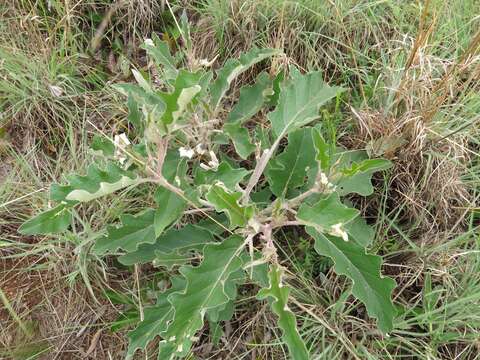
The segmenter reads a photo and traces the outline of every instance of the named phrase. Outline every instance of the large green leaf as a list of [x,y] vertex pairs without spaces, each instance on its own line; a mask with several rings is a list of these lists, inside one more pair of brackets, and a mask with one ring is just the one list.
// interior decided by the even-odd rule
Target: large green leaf
[[136,216],[134,216],[127,214],[121,216],[120,218],[122,225],[118,227],[114,226],[109,226],[107,230],[107,235],[102,237],[97,240],[93,248],[94,252],[97,254],[104,254],[108,252],[114,252],[120,249],[130,252],[137,250],[138,246],[145,243],[152,244],[156,241],[154,222],[155,211],[150,209]]
[[237,152],[241,158],[245,159],[255,150],[255,146],[251,142],[248,130],[244,127],[242,125],[256,114],[262,107],[267,99],[269,92],[267,91],[271,85],[271,81],[266,73],[262,73],[258,78],[255,84],[251,86],[246,86],[241,89],[239,99],[230,112],[224,125],[224,131],[231,139]]
[[351,221],[358,216],[359,211],[353,208],[350,208],[342,204],[337,193],[333,193],[322,199],[312,206],[306,204],[302,204],[299,209],[297,216],[298,219],[307,225],[314,226],[319,232],[331,232],[334,226],[342,226]]
[[127,360],[132,358],[136,350],[140,349],[144,350],[150,341],[151,341],[157,336],[161,336],[167,329],[169,320],[170,322],[174,315],[174,309],[168,300],[168,296],[176,292],[182,291],[185,287],[186,283],[184,279],[180,277],[174,277],[171,279],[172,285],[169,289],[158,295],[156,305],[144,308],[144,320],[139,323],[137,327],[128,334],[129,340],[129,344],[126,355]]
[[276,138],[282,137],[290,132],[303,126],[318,118],[319,107],[338,95],[344,89],[337,87],[331,87],[324,83],[322,76],[320,72],[312,72],[304,75],[297,74],[289,85],[281,91],[277,107],[271,112],[267,116],[272,126],[273,132]]
[[157,35],[154,34],[152,39],[153,44],[149,42],[145,42],[142,47],[146,50],[147,54],[154,60],[157,65],[163,67],[165,71],[169,78],[173,77],[177,74],[176,63],[175,58],[171,55],[168,43],[159,39]]
[[245,226],[252,217],[254,213],[254,209],[253,206],[243,206],[238,203],[242,195],[240,192],[231,192],[224,187],[220,182],[211,186],[205,198],[215,207],[215,209],[220,212],[225,212],[229,219],[231,228]]
[[278,324],[283,333],[282,338],[289,350],[290,355],[293,360],[309,360],[310,358],[305,344],[299,334],[294,313],[288,308],[288,299],[290,290],[282,281],[283,271],[279,265],[271,265],[268,275],[269,281],[269,287],[261,289],[256,297],[261,300],[270,297],[274,299],[271,305],[273,311],[278,317]]
[[[156,239],[154,238],[152,243],[148,241],[139,246],[137,250],[119,257],[119,262],[125,265],[142,264],[154,261],[157,252],[167,253],[174,252],[183,254],[189,251],[202,249],[206,244],[214,242],[214,238],[211,232],[203,227],[196,225],[189,224],[179,229],[170,229]],[[151,229],[147,234],[154,236],[153,223],[153,215],[149,226]]]
[[59,233],[65,231],[70,226],[72,219],[71,213],[65,204],[61,204],[53,208],[37,215],[24,223],[19,227],[18,232],[25,235],[46,234]]
[[224,184],[227,189],[231,190],[235,190],[237,184],[243,180],[243,179],[251,172],[243,168],[233,168],[227,161],[222,161],[216,170],[205,170],[198,168],[195,178],[195,182],[197,185],[206,184],[211,184],[216,182],[220,182]]
[[271,191],[278,197],[286,197],[289,191],[300,187],[304,185],[308,169],[312,169],[317,167],[315,159],[315,152],[312,139],[312,128],[300,129],[289,134],[288,139],[288,146],[282,153],[271,160],[266,172],[267,179],[270,185]]
[[75,175],[71,175],[67,177],[69,184],[65,185],[53,184],[51,187],[51,199],[57,201],[70,201],[87,202],[114,192],[127,187],[136,185],[142,182],[141,178],[129,171],[124,170],[114,163],[108,163],[105,170],[100,169],[97,165],[93,164],[88,167],[87,175],[83,176]]
[[217,76],[210,88],[211,100],[210,105],[215,112],[223,97],[228,90],[233,80],[239,75],[255,64],[267,58],[282,53],[278,50],[272,49],[260,49],[254,48],[240,56],[239,59],[229,59],[221,69],[217,72]]
[[326,236],[320,233],[312,227],[306,227],[307,233],[311,235],[315,240],[315,250],[321,255],[330,257],[334,262],[334,268],[337,273],[341,275],[345,275],[353,281],[352,294],[364,303],[370,316],[377,318],[380,330],[386,333],[392,330],[393,326],[393,319],[396,312],[391,300],[391,293],[395,286],[395,281],[390,278],[382,277],[380,272],[382,259],[380,256],[366,254],[364,249],[360,246],[352,242],[346,242],[337,237],[331,236]]
[[225,291],[225,285],[230,275],[241,268],[242,262],[239,256],[244,246],[244,240],[239,236],[233,235],[221,243],[208,245],[204,249],[204,259],[198,267],[182,267],[180,271],[187,281],[186,290],[181,293],[175,293],[169,296],[169,301],[174,308],[175,314],[173,319],[164,335],[160,345],[159,358],[163,360],[186,356],[190,349],[192,344],[196,339],[195,335],[203,326],[205,314],[208,310],[221,306],[230,300]]

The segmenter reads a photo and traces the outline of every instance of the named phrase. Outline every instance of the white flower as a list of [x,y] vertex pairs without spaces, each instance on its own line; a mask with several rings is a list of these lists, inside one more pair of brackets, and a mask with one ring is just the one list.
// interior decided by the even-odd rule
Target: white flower
[[114,140],[115,152],[115,156],[119,161],[123,165],[126,160],[125,151],[127,147],[127,146],[131,144],[127,137],[125,133],[122,133],[118,135],[115,135]]
[[326,186],[330,184],[328,179],[326,175],[322,172],[320,172],[320,182],[321,184]]
[[61,87],[54,85],[49,85],[49,89],[53,97],[58,97],[62,96],[63,92],[63,89]]
[[155,46],[154,41],[153,43],[152,39],[148,38],[144,40],[145,45],[151,46]]
[[218,168],[219,164],[219,163],[218,159],[213,151],[210,151],[209,154],[211,158],[211,161],[208,162],[208,164],[211,168],[216,169]]
[[334,236],[341,237],[344,241],[348,241],[348,235],[346,231],[342,228],[343,224],[341,223],[339,223],[332,226],[331,226],[330,230],[330,234]]
[[187,148],[183,147],[180,147],[179,150],[180,157],[185,157],[189,159],[191,159],[194,155],[194,150],[192,149]]
[[206,151],[203,147],[203,144],[202,143],[198,143],[200,144],[196,145],[195,150],[199,155],[204,155]]

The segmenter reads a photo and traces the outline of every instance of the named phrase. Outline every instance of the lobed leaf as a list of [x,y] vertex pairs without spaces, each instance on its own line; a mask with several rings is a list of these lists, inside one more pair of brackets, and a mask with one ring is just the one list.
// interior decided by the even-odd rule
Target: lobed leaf
[[268,275],[269,281],[269,287],[261,289],[256,297],[260,300],[270,297],[274,299],[271,305],[273,311],[278,317],[278,324],[282,331],[282,338],[289,350],[290,355],[293,360],[309,360],[310,358],[307,348],[298,331],[295,316],[288,306],[288,299],[290,290],[282,281],[283,271],[279,265],[271,265]]
[[196,341],[195,334],[202,328],[206,311],[224,305],[230,300],[225,291],[225,284],[230,276],[241,268],[242,262],[239,255],[243,248],[244,242],[240,236],[233,235],[221,243],[207,245],[204,249],[204,259],[198,267],[182,267],[180,271],[187,281],[185,292],[171,294],[168,298],[174,309],[174,317],[163,337],[165,339],[160,342],[159,359],[171,359],[175,357],[184,357],[189,351],[193,342]]
[[318,118],[319,107],[338,95],[344,89],[337,87],[331,87],[324,83],[322,76],[320,72],[312,72],[304,75],[298,74],[286,88],[281,91],[277,106],[274,111],[270,112],[267,117],[271,124],[274,135],[277,138],[282,137],[291,132],[309,123]]
[[[139,246],[136,250],[119,257],[119,262],[125,265],[142,264],[154,261],[157,252],[167,253],[172,252],[185,253],[189,251],[202,249],[206,244],[214,242],[214,238],[211,232],[202,226],[196,225],[189,224],[179,229],[170,229],[157,238],[152,241],[146,241]],[[149,226],[153,228],[153,217]],[[154,235],[153,229],[148,234]]]
[[186,206],[187,202],[182,198],[178,195],[167,189],[159,186],[155,194],[155,200],[158,206],[155,211],[154,222],[155,236],[157,237],[162,234],[165,229],[166,228],[181,217]]
[[210,88],[211,99],[210,104],[213,111],[215,111],[220,103],[223,97],[228,90],[232,81],[239,75],[255,64],[267,58],[282,53],[278,50],[274,49],[262,49],[254,48],[240,56],[239,59],[229,59],[221,69],[217,72],[217,76]]
[[315,239],[315,250],[321,255],[330,257],[334,262],[334,269],[340,275],[345,275],[353,281],[352,294],[365,304],[368,314],[373,317],[377,318],[380,330],[386,333],[393,329],[393,319],[396,312],[391,300],[391,294],[396,285],[393,279],[380,276],[382,257],[373,255],[366,254],[364,249],[360,246],[352,242],[346,242],[339,238],[331,236],[325,236],[312,227],[307,227],[306,232]]
[[67,177],[69,184],[65,185],[53,184],[51,187],[51,199],[57,201],[70,201],[87,202],[112,193],[121,189],[131,186],[138,185],[143,180],[130,171],[124,170],[114,163],[109,162],[105,170],[100,169],[96,164],[89,165],[86,176],[72,175]]
[[282,153],[271,160],[267,169],[266,174],[272,193],[279,197],[285,198],[289,191],[300,187],[304,185],[308,170],[313,169],[317,167],[312,137],[312,128],[306,128],[297,130],[289,134],[288,139],[288,145]]
[[220,212],[225,212],[229,219],[231,228],[246,226],[249,220],[253,217],[254,211],[253,206],[243,206],[238,203],[242,195],[240,192],[231,192],[224,187],[220,182],[211,186],[205,198],[215,207],[215,209]]
[[222,161],[216,170],[204,170],[199,167],[195,177],[195,182],[197,185],[206,184],[210,184],[220,182],[224,184],[227,189],[231,190],[235,190],[236,186],[251,172],[243,168],[233,168],[227,161]]

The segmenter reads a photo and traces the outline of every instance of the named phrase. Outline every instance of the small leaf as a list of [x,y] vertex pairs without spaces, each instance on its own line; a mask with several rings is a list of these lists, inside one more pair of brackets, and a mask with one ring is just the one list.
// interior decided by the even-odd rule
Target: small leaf
[[313,227],[306,227],[307,233],[311,235],[315,240],[315,250],[321,255],[330,257],[334,262],[335,271],[340,275],[345,275],[353,281],[352,294],[364,303],[370,316],[377,318],[380,330],[386,333],[392,330],[393,326],[393,319],[396,312],[391,300],[391,295],[392,291],[395,287],[395,281],[390,278],[382,277],[380,273],[382,260],[380,256],[366,254],[364,249],[358,245],[352,242],[346,242],[339,238],[331,236],[326,236],[318,232]]
[[139,111],[138,104],[134,98],[130,93],[128,96],[127,103],[128,111],[129,111],[127,119],[135,128],[139,132],[142,128],[143,130],[142,121],[142,113]]
[[95,134],[92,140],[91,147],[92,150],[96,153],[98,153],[106,157],[111,157],[114,155],[115,151],[115,147],[112,141],[106,137]]
[[138,84],[145,92],[149,93],[153,93],[153,91],[150,84],[148,82],[139,71],[138,71],[134,69],[131,70]]
[[223,183],[229,190],[235,190],[236,185],[242,181],[251,172],[243,168],[233,168],[227,161],[222,161],[216,170],[208,170],[206,171],[200,168],[198,170],[195,177],[195,182],[197,185],[206,184],[210,184],[214,183],[219,182]]
[[186,206],[186,201],[182,198],[168,189],[161,187],[159,187],[156,192],[155,196],[155,200],[158,206],[155,212],[154,222],[155,234],[157,238],[168,226],[181,217]]
[[114,192],[127,187],[136,185],[141,183],[141,179],[136,175],[131,172],[122,169],[114,163],[108,163],[107,167],[104,171],[94,164],[90,165],[85,176],[73,175],[68,176],[69,185],[63,185],[53,184],[51,187],[51,199],[57,201],[70,201],[87,202]]
[[248,130],[244,127],[238,123],[228,123],[224,125],[224,130],[226,134],[231,140],[234,146],[237,153],[242,159],[246,159],[254,152],[256,147],[252,144],[250,136]]
[[[152,243],[149,241],[140,245],[137,250],[119,257],[119,262],[125,265],[142,264],[153,261],[155,257],[156,252],[160,252],[167,253],[172,252],[185,253],[192,250],[202,249],[206,244],[214,242],[214,239],[210,231],[200,226],[189,224],[179,229],[170,229],[159,237]],[[152,231],[147,233],[154,236],[153,225],[153,218],[152,216],[150,226],[152,227]]]
[[174,84],[174,90],[172,93],[164,92],[158,92],[158,94],[162,99],[166,106],[165,112],[163,114],[161,120],[166,130],[182,116],[187,107],[201,90],[201,86],[199,84],[202,74],[201,72],[193,73],[183,70],[181,70],[178,74]]
[[242,195],[240,192],[229,192],[223,185],[219,184],[212,185],[206,195],[206,199],[214,206],[217,211],[226,213],[230,221],[231,228],[245,226],[253,216],[254,212],[253,206],[240,206],[239,201]]
[[273,132],[276,138],[282,137],[290,132],[303,126],[318,118],[319,107],[338,95],[344,89],[337,87],[331,87],[324,83],[320,72],[312,72],[305,75],[297,75],[288,86],[282,90],[277,106],[274,111],[270,112],[267,117],[272,125]]
[[160,40],[155,33],[153,36],[153,46],[150,42],[145,42],[142,46],[143,50],[144,48],[149,56],[154,59],[155,63],[159,66],[164,67],[166,73],[173,76],[177,74],[176,63],[175,58],[171,55],[168,43],[164,41]]
[[371,181],[373,173],[390,168],[392,165],[390,161],[382,159],[367,159],[360,162],[351,161],[352,157],[361,156],[354,153],[352,154],[340,155],[340,164],[336,167],[339,167],[341,176],[339,180],[334,183],[336,184],[340,195],[345,195],[351,193],[357,193],[364,196],[367,196],[372,194],[374,190]]
[[93,250],[95,253],[100,255],[109,252],[114,252],[120,249],[130,252],[137,250],[138,246],[145,243],[151,244],[155,242],[154,215],[155,211],[150,209],[136,216],[125,214],[120,217],[122,225],[118,227],[113,226],[109,226],[107,230],[108,234],[98,239],[95,244]]
[[174,318],[163,336],[164,340],[160,344],[161,359],[168,359],[174,356],[184,357],[190,350],[192,343],[196,340],[195,336],[198,330],[202,328],[205,314],[208,310],[225,304],[230,300],[224,290],[226,282],[230,275],[241,268],[242,262],[239,256],[245,243],[241,237],[234,235],[220,243],[207,245],[204,250],[204,259],[198,267],[182,267],[180,271],[187,281],[186,291],[172,294],[168,298],[174,309]]
[[167,329],[169,320],[170,322],[174,315],[174,309],[168,300],[168,296],[176,292],[182,291],[185,287],[185,282],[183,278],[176,277],[172,279],[172,287],[162,293],[158,296],[156,305],[144,308],[144,320],[139,323],[137,327],[128,334],[129,340],[129,344],[126,356],[126,359],[131,359],[136,351],[136,350],[140,349],[144,350],[150,341],[151,341],[157,336],[161,336]]
[[306,204],[302,204],[299,209],[297,216],[297,218],[307,225],[314,226],[319,232],[327,232],[331,231],[331,228],[338,224],[343,225],[351,221],[358,216],[359,211],[353,208],[350,208],[342,204],[337,193],[332,193],[327,197],[319,201],[312,207]]
[[289,191],[300,187],[304,185],[308,169],[316,168],[317,165],[315,159],[311,128],[306,128],[295,131],[289,134],[288,139],[288,146],[283,152],[272,160],[267,169],[266,175],[272,191],[277,197],[286,197]]
[[224,67],[217,71],[217,76],[210,88],[211,100],[210,105],[215,112],[223,97],[229,88],[231,83],[236,77],[255,64],[269,57],[280,54],[280,51],[273,49],[260,49],[254,48],[240,56],[239,59],[230,59],[225,63]]
[[70,226],[72,219],[71,213],[66,205],[61,204],[53,208],[37,215],[24,223],[19,227],[18,232],[25,235],[46,234],[50,234],[63,232]]
[[312,133],[313,141],[314,146],[316,151],[316,160],[319,161],[320,167],[324,173],[328,173],[330,166],[330,146],[326,143],[321,134],[320,129],[314,128]]
[[270,270],[268,275],[269,279],[269,287],[261,289],[256,297],[261,300],[271,297],[274,299],[271,305],[273,311],[278,317],[278,324],[283,333],[282,338],[289,350],[290,355],[293,360],[309,360],[310,358],[305,344],[299,334],[294,313],[288,308],[288,300],[290,289],[282,283],[283,271],[279,265],[271,265]]

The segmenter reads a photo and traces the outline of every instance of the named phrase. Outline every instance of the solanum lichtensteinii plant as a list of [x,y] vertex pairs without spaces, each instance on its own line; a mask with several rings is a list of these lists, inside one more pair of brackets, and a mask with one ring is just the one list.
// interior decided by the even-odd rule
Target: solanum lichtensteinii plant
[[[325,140],[319,114],[319,108],[338,96],[344,89],[327,85],[319,72],[301,73],[293,67],[274,75],[262,72],[253,84],[242,88],[232,108],[222,105],[233,80],[254,65],[282,54],[276,49],[252,49],[212,73],[206,61],[197,61],[193,58],[184,20],[185,53],[170,54],[168,45],[157,38],[147,40],[143,46],[156,68],[155,82],[133,69],[137,84],[122,84],[117,87],[128,98],[129,120],[134,129],[128,138],[124,133],[110,140],[99,135],[94,138],[92,148],[102,157],[89,167],[86,176],[71,175],[66,185],[52,184],[50,198],[55,206],[23,224],[19,230],[22,234],[47,234],[68,231],[74,220],[70,212],[75,206],[121,190],[150,183],[155,185],[156,208],[149,208],[135,215],[124,214],[117,225],[111,226],[95,242],[93,250],[97,255],[120,254],[119,261],[126,265],[151,263],[171,270],[170,287],[158,293],[156,304],[143,308],[143,319],[129,335],[128,359],[156,337],[160,337],[158,358],[162,360],[187,357],[206,322],[212,332],[221,331],[222,323],[233,317],[238,287],[245,283],[259,285],[258,300],[268,300],[276,316],[291,358],[297,360],[310,359],[309,350],[299,334],[296,319],[289,307],[291,297],[274,239],[277,229],[288,226],[301,226],[312,239],[315,251],[332,259],[335,271],[353,281],[352,294],[365,304],[369,315],[377,319],[379,329],[385,333],[391,331],[395,311],[390,299],[394,281],[381,275],[381,258],[364,251],[372,241],[373,231],[359,215],[359,211],[346,205],[342,199],[352,193],[366,196],[373,192],[371,177],[374,172],[387,169],[391,163],[381,159],[368,159],[364,151],[347,151]],[[182,227],[177,226],[186,213],[197,220]],[[244,125],[255,116],[261,120],[255,129]]]

